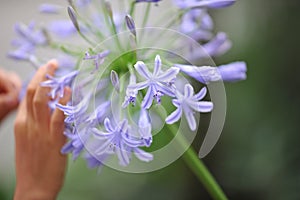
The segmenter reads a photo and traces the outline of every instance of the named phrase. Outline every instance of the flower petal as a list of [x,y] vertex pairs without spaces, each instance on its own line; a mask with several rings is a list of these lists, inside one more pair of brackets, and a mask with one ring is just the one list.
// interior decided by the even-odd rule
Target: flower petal
[[161,63],[162,65],[161,60],[159,55],[156,55],[154,66],[153,76],[158,76],[159,73],[161,68]]
[[136,84],[132,84],[128,85],[127,89],[132,90],[141,90],[147,87],[149,84],[147,81],[143,81],[145,82],[141,82]]
[[189,105],[192,109],[193,108],[195,111],[200,112],[211,112],[213,108],[213,103],[208,101],[201,101],[199,102],[190,102]]
[[110,121],[109,118],[105,118],[104,123],[105,129],[109,132],[114,132],[115,130],[112,126]]
[[179,73],[180,69],[176,67],[172,67],[170,68],[166,71],[160,75],[156,77],[156,80],[163,82],[168,82],[176,77],[177,74]]
[[172,124],[176,122],[181,118],[182,113],[182,109],[183,108],[179,107],[167,117],[166,120],[165,120],[167,124]]
[[137,147],[134,151],[135,156],[140,160],[145,162],[149,162],[153,160],[153,155],[150,153],[144,151],[138,148]]
[[194,94],[195,99],[199,101],[200,100],[204,98],[207,92],[207,88],[205,87],[203,87],[195,96]]
[[127,166],[130,162],[128,153],[130,152],[126,151],[125,147],[123,143],[121,143],[119,148],[118,146],[116,149],[116,153],[118,157],[119,161],[119,164],[122,166]]
[[184,107],[184,113],[189,126],[192,131],[195,131],[197,127],[196,122],[193,111],[189,108],[188,107]]
[[153,88],[150,84],[150,86],[147,91],[147,92],[142,102],[142,108],[147,109],[149,109],[151,107],[153,100],[154,90],[153,92]]
[[194,94],[194,90],[192,86],[190,84],[186,84],[184,88],[184,96],[185,98],[189,98],[193,96]]
[[146,79],[150,79],[151,75],[151,74],[148,69],[146,65],[145,66],[144,62],[138,61],[134,66],[138,73]]

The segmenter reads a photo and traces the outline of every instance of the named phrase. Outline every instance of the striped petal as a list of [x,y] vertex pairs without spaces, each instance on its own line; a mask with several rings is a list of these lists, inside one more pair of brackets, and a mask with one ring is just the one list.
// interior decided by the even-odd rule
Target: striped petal
[[190,102],[189,105],[191,108],[198,112],[205,112],[203,113],[211,112],[213,108],[213,103],[211,102],[205,101],[202,101],[198,102]]
[[194,116],[193,112],[190,108],[186,107],[184,109],[184,113],[189,126],[192,131],[195,131],[197,127],[196,122],[196,120]]
[[197,101],[198,99],[198,101],[204,98],[207,92],[207,88],[205,87],[204,87],[199,91],[201,92],[199,92],[194,96]]
[[179,107],[167,117],[166,120],[165,120],[167,124],[172,124],[176,122],[180,119],[182,115],[182,111],[181,107]]
[[148,69],[146,65],[142,62],[140,61],[138,61],[134,66],[138,73],[146,79],[150,79],[151,75],[151,74]]

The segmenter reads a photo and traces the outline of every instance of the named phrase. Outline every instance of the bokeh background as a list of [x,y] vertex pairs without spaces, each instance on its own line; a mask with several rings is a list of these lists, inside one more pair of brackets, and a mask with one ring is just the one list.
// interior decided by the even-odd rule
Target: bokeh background
[[[233,7],[211,11],[216,23],[216,29],[225,31],[232,40],[234,45],[232,49],[215,63],[225,63],[237,60],[245,60],[248,65],[248,80],[236,84],[226,84],[228,106],[225,128],[216,146],[204,161],[226,192],[230,199],[257,200],[300,200],[300,194],[300,105],[300,47],[300,0],[239,0]],[[185,164],[182,159],[161,170],[146,174],[128,174],[104,168],[99,175],[96,170],[88,170],[84,162],[80,159],[75,162],[70,162],[65,185],[58,199],[88,200],[101,199],[107,200],[124,199],[157,199],[171,200],[194,199],[210,199],[207,193]],[[6,57],[7,50],[11,49],[10,42],[14,37],[13,26],[16,22],[21,21],[27,23],[33,18],[46,22],[50,17],[38,14],[37,9],[39,4],[47,1],[35,0],[0,0],[0,66],[15,71],[25,80],[32,69],[29,65],[12,61]],[[16,114],[12,113],[0,126],[0,200],[12,199],[15,181],[14,160],[13,120]],[[56,3],[61,1],[51,1]],[[193,145],[198,148],[198,144]]]

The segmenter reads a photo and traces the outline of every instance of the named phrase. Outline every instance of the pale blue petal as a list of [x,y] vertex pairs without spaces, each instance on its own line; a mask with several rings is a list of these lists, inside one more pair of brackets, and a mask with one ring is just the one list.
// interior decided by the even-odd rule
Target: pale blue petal
[[94,136],[99,139],[107,139],[114,135],[114,132],[109,132],[109,133],[101,131],[96,128],[92,128],[91,131],[93,134],[94,132]]
[[128,153],[125,148],[123,143],[121,143],[119,148],[118,146],[116,149],[116,153],[118,157],[119,161],[119,164],[122,166],[127,166],[130,162],[129,156]]
[[196,123],[196,119],[195,119],[193,111],[189,108],[188,107],[184,107],[184,113],[189,126],[192,131],[195,131],[197,127]]
[[151,85],[148,89],[146,94],[142,102],[142,108],[147,109],[149,109],[151,106],[153,101],[153,97],[154,93],[153,88]]
[[178,73],[179,73],[180,69],[176,67],[172,67],[160,75],[156,77],[156,80],[163,82],[167,82],[175,78]]
[[109,118],[105,118],[104,123],[105,129],[109,132],[114,132],[115,130],[112,126],[110,121]]
[[129,138],[125,137],[123,139],[126,145],[128,145],[128,146],[133,148],[137,147],[145,145],[143,144],[145,143],[141,140],[133,138]]
[[101,155],[107,152],[109,147],[112,142],[113,137],[108,139],[104,142],[99,142],[98,148],[95,150],[95,154],[100,155]]
[[153,155],[150,153],[144,151],[138,148],[137,147],[134,151],[135,156],[140,160],[145,162],[149,162],[153,160]]
[[203,112],[208,113],[206,112],[211,112],[213,108],[213,103],[211,102],[205,101],[201,101],[199,102],[189,102],[189,106],[193,109],[198,112]]
[[178,99],[173,99],[172,102],[174,106],[179,107],[180,105],[180,103]]
[[218,69],[222,77],[223,81],[235,82],[238,81],[245,80],[247,76],[246,75],[247,67],[245,62],[234,62],[226,65],[222,65],[218,67]]
[[207,88],[205,87],[204,87],[194,96],[197,101],[198,99],[198,101],[204,98],[207,92]]
[[133,90],[141,90],[147,87],[149,84],[147,81],[143,81],[145,82],[141,82],[136,84],[132,84],[128,85],[128,88],[126,89]]
[[119,128],[120,132],[125,133],[127,132],[128,123],[127,119],[124,119],[123,121],[119,123]]
[[161,63],[162,65],[160,57],[158,54],[155,59],[154,67],[153,76],[158,76],[159,73],[161,68]]
[[160,91],[163,95],[168,95],[166,96],[174,97],[175,95],[174,90],[173,92],[172,87],[165,85],[161,83],[157,82],[156,87],[156,89]]
[[166,121],[167,124],[172,124],[176,122],[180,119],[182,114],[182,110],[181,107],[179,107],[167,117],[165,121]]
[[138,61],[134,66],[138,73],[146,79],[150,79],[151,75],[151,74],[148,69],[146,65],[142,62],[140,61]]
[[185,98],[189,98],[193,96],[194,94],[194,90],[192,86],[190,84],[186,84],[184,88],[184,96]]

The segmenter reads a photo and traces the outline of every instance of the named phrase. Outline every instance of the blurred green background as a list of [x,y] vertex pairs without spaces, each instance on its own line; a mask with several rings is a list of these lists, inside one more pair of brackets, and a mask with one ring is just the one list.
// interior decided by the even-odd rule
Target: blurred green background
[[[299,120],[300,86],[300,47],[300,4],[299,0],[240,0],[232,7],[211,12],[216,22],[216,29],[228,33],[234,44],[232,50],[216,61],[216,63],[225,63],[237,60],[245,60],[248,65],[248,77],[246,81],[235,84],[226,84],[228,106],[226,124],[220,139],[214,149],[204,160],[206,164],[223,188],[230,199],[257,200],[300,200],[300,124]],[[101,173],[97,175],[97,170],[88,170],[80,158],[77,162],[70,162],[65,185],[58,199],[88,199],[102,199],[106,200],[125,199],[136,200],[134,199],[154,200],[211,199],[202,186],[181,159],[161,170],[146,174],[127,174],[104,168]],[[14,187],[13,148],[11,120],[13,116],[3,123],[10,125],[1,125],[0,130],[1,135],[0,170],[0,200],[12,199]],[[13,9],[26,1],[18,4],[16,0],[7,3],[1,0],[1,29],[11,26],[11,30],[4,30],[8,37],[2,36],[3,46],[1,52],[6,52],[8,48],[8,38],[11,38],[13,23],[8,23],[4,17],[9,17],[6,9]],[[10,67],[14,64],[6,60],[5,55],[1,55],[2,64],[17,71],[17,66]],[[31,17],[26,11],[19,15],[18,19],[12,17],[13,20],[23,21],[23,16]],[[27,1],[33,6],[37,6],[41,1]],[[11,146],[3,148],[4,143],[10,144]],[[195,148],[199,148],[199,144],[195,143]]]

